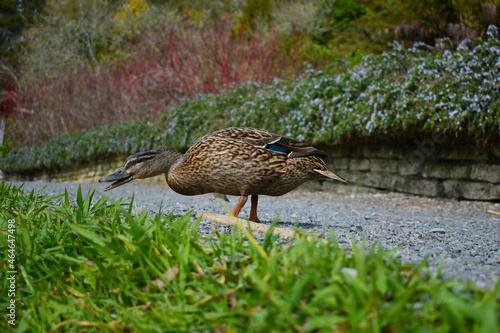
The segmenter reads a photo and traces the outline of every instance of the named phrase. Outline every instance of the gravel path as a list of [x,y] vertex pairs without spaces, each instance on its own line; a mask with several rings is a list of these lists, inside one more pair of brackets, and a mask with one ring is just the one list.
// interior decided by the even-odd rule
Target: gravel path
[[[430,255],[428,264],[431,272],[436,272],[443,259],[443,278],[447,279],[454,276],[462,280],[470,279],[483,288],[489,288],[500,279],[500,216],[491,212],[500,212],[500,204],[425,198],[402,194],[390,193],[354,195],[341,195],[332,193],[295,191],[281,197],[260,197],[258,210],[261,221],[268,224],[278,217],[280,227],[293,229],[295,225],[304,230],[310,230],[321,233],[334,232],[341,246],[349,247],[352,239],[358,241],[365,240],[368,246],[379,240],[387,250],[402,245],[397,254],[405,262],[420,262],[426,255]],[[130,197],[135,193],[135,205],[138,212],[145,209],[151,214],[157,213],[161,204],[163,212],[175,210],[175,214],[184,214],[192,210],[196,213],[205,212],[225,214],[225,210],[217,200],[211,201],[212,195],[205,195],[190,197],[177,194],[164,185],[152,185],[136,182],[115,189],[105,194],[112,198]],[[74,200],[79,184],[75,183],[41,183],[29,182],[24,184],[25,190],[39,190],[46,186],[44,192],[49,195],[57,195],[63,193],[65,188]],[[230,227],[215,225],[209,222],[201,222],[199,232],[210,234],[214,229],[229,232]],[[91,187],[101,193],[106,185],[94,183],[81,185],[85,195]],[[250,203],[249,201],[240,214],[241,218],[248,218]],[[229,208],[233,208],[237,201],[237,197],[230,197]],[[23,183],[12,182],[17,186]]]

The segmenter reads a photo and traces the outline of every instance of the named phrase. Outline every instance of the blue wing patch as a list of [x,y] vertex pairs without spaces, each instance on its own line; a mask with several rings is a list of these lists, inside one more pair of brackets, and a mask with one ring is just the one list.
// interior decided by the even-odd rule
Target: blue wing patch
[[290,151],[285,148],[277,146],[273,144],[268,144],[270,145],[266,145],[266,149],[277,152],[286,153],[288,154]]

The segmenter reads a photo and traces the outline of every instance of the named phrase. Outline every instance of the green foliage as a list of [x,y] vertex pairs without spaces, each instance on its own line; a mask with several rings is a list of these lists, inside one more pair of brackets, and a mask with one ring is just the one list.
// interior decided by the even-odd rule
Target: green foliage
[[[224,15],[237,13],[244,6],[245,2],[244,0],[222,0],[216,1],[194,0],[168,0],[168,6],[173,9],[176,10],[182,14],[188,14],[192,20],[194,15],[196,21],[206,22],[212,19],[216,21],[222,19]],[[159,7],[166,2],[163,0],[157,0],[149,1]]]
[[24,33],[24,49],[21,55],[23,70],[26,74],[46,75],[50,76],[68,68],[76,68],[84,64],[97,65],[100,53],[104,51],[108,45],[110,40],[108,33],[110,26],[110,15],[106,0],[91,0],[73,1],[47,0],[43,9],[44,13],[36,23]]
[[[488,25],[493,24],[498,25],[500,16],[496,14],[496,21],[493,17],[492,6],[500,5],[500,1],[496,0],[482,1],[484,0],[428,0],[416,1],[394,0],[358,0],[356,1],[368,9],[368,15],[358,22],[364,29],[368,33],[373,36],[379,36],[383,31],[387,31],[387,38],[393,38],[392,32],[396,26],[404,22],[408,23],[415,21],[420,23],[433,30],[439,37],[451,37],[450,24],[460,25],[464,29],[472,29],[476,31],[484,38]],[[498,9],[494,11],[498,13]]]
[[16,48],[20,37],[25,28],[32,24],[36,16],[38,16],[45,1],[41,0],[0,0],[1,15],[0,16],[0,58],[14,65],[17,61]]
[[146,0],[129,0],[128,2],[124,3],[120,10],[119,9],[115,15],[116,23],[115,29],[128,36],[126,38],[133,40],[138,33],[140,25],[140,20],[143,16],[148,7]]
[[365,16],[366,8],[358,4],[353,0],[331,1],[324,0],[315,2],[305,1],[285,1],[273,6],[271,26],[281,32],[289,44],[287,48],[298,47],[303,55],[302,60],[316,68],[329,72],[336,72],[347,64],[352,65],[358,65],[363,55],[372,52],[381,50],[379,46],[386,43],[376,43],[368,38],[366,33],[357,22]]
[[165,112],[153,122],[146,120],[102,127],[69,135],[59,135],[45,145],[14,149],[6,156],[0,159],[1,168],[7,172],[19,172],[63,167],[81,161],[89,161],[99,156],[115,154],[128,154],[143,150],[165,148],[184,150],[196,139],[212,131],[233,126],[245,126],[263,128],[312,143],[333,144],[355,144],[362,141],[374,143],[409,142],[436,131],[447,134],[449,145],[466,142],[480,147],[500,143],[500,83],[499,70],[500,44],[497,29],[491,27],[488,41],[481,41],[472,49],[461,49],[455,52],[433,53],[417,45],[408,51],[395,43],[394,50],[379,57],[367,56],[360,65],[340,74],[335,75],[310,69],[305,76],[283,81],[275,80],[270,86],[252,82],[235,86],[221,95],[198,95],[194,100],[187,100]]
[[327,44],[340,33],[348,31],[356,30],[357,28],[354,21],[364,16],[367,12],[365,7],[360,5],[354,0],[320,0],[318,3],[318,9],[317,16],[319,19],[321,30],[321,34],[317,37],[323,44]]
[[[17,170],[31,171],[35,170],[52,169],[70,166],[74,166],[80,162],[90,161],[96,158],[120,154],[130,154],[139,151],[151,149],[155,139],[155,128],[148,117],[139,122],[133,122],[114,125],[107,125],[87,131],[83,131],[70,134],[59,134],[44,145],[37,145],[15,149],[10,152],[4,159],[3,170],[7,172]],[[32,162],[23,165],[27,160]]]
[[0,146],[0,157],[6,156],[14,147],[12,144],[6,143],[1,145]]
[[0,58],[4,59],[9,58],[13,60],[15,54],[13,48],[13,42],[19,35],[22,29],[23,25],[21,13],[16,9],[16,2],[8,0],[1,0],[0,5],[2,9],[2,15],[0,15]]
[[119,59],[127,50],[131,43],[141,30],[146,30],[157,22],[156,11],[151,8],[145,0],[118,1],[108,0],[83,0],[77,1],[47,0],[41,16],[23,35],[25,41],[23,50],[21,54],[23,77],[55,76],[69,69],[75,71],[85,66],[98,67],[107,61]]
[[[350,66],[359,64],[364,55],[388,50],[386,41],[394,36],[394,29],[402,20],[423,22],[415,27],[422,27],[423,23],[442,32],[452,22],[456,31],[467,28],[484,30],[486,19],[483,14],[484,4],[479,0],[442,1],[430,0],[412,2],[397,0],[325,0],[317,1],[295,0],[249,0],[208,2],[199,0],[174,0],[162,5],[162,1],[130,0],[85,0],[77,1],[47,0],[39,18],[32,27],[23,33],[24,47],[21,59],[21,73],[13,73],[14,89],[19,92],[19,108],[35,111],[35,117],[17,118],[7,129],[8,138],[20,145],[45,142],[59,131],[67,133],[75,129],[92,128],[99,125],[93,113],[98,109],[107,121],[138,119],[144,114],[156,117],[161,107],[201,91],[210,92],[219,91],[221,83],[244,82],[250,79],[269,82],[276,76],[287,77],[304,71],[304,62],[328,72],[339,72]],[[219,31],[222,38],[209,36],[214,27],[221,27],[233,33],[230,37]],[[432,33],[429,41],[434,42],[435,37]],[[492,0],[491,4],[499,4],[499,0]],[[191,27],[185,22],[195,22]]]
[[485,23],[484,6],[485,1],[481,0],[423,0],[418,2],[406,1],[400,1],[401,11],[406,14],[405,17],[409,20],[416,20],[445,34],[446,34],[447,24],[452,23],[461,23],[468,27],[481,31],[486,27]]
[[241,35],[242,32],[254,32],[259,31],[266,30],[270,28],[271,18],[271,11],[272,5],[271,0],[246,0],[244,4],[241,9],[241,13],[238,18],[237,23],[233,26],[232,31],[235,36]]
[[272,16],[273,20],[272,25],[285,34],[299,39],[300,43],[310,45],[310,49],[317,49],[321,52],[328,54],[328,57],[335,57],[348,60],[361,54],[379,52],[385,44],[385,40],[378,40],[374,38],[370,38],[370,34],[360,22],[367,19],[368,7],[361,5],[355,0],[322,0],[314,2],[294,1],[276,6]]
[[[0,241],[3,258],[9,258],[9,247],[15,246],[15,259],[12,263],[19,272],[16,276],[16,332],[55,332],[85,330],[89,332],[211,331],[282,332],[288,331],[321,332],[423,332],[432,327],[435,331],[452,332],[498,332],[500,308],[500,284],[488,291],[454,280],[444,281],[427,273],[425,262],[417,264],[404,264],[394,255],[395,250],[385,252],[380,244],[366,250],[363,245],[342,250],[332,234],[326,243],[310,235],[298,233],[297,239],[282,246],[271,232],[267,232],[262,243],[257,242],[252,235],[237,228],[229,235],[223,234],[206,238],[196,233],[200,220],[190,224],[191,215],[133,213],[133,203],[114,202],[105,198],[97,199],[93,191],[84,196],[79,189],[75,202],[70,200],[67,192],[56,197],[48,197],[36,192],[26,193],[20,188],[0,183]],[[9,300],[6,293],[1,293],[0,302],[4,307]],[[9,281],[2,279],[2,289],[7,291]]]
[[258,20],[265,20],[269,23],[271,11],[271,0],[247,0],[245,5],[244,5],[242,10],[244,19],[249,25],[249,26],[253,27],[257,19]]

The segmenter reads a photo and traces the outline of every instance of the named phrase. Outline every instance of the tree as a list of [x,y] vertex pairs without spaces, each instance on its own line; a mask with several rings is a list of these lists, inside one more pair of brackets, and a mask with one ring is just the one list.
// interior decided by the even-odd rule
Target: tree
[[43,15],[23,34],[24,43],[21,55],[24,74],[31,73],[38,75],[54,75],[68,68],[78,68],[83,65],[89,64],[98,67],[100,54],[106,51],[109,46],[112,36],[110,27],[115,19],[115,11],[107,0],[81,0],[77,1],[47,0],[43,10]]
[[33,22],[35,17],[39,15],[44,5],[45,0],[0,0],[0,58],[11,63],[16,61],[16,44],[25,28],[30,26]]

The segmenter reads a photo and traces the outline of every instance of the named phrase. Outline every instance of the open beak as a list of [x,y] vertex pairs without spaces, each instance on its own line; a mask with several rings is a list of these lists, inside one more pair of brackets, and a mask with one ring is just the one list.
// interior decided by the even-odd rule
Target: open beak
[[107,187],[106,187],[104,191],[107,191],[127,183],[132,181],[134,179],[132,175],[127,173],[124,169],[125,168],[121,168],[117,171],[109,175],[99,179],[99,182],[113,182],[112,184]]

